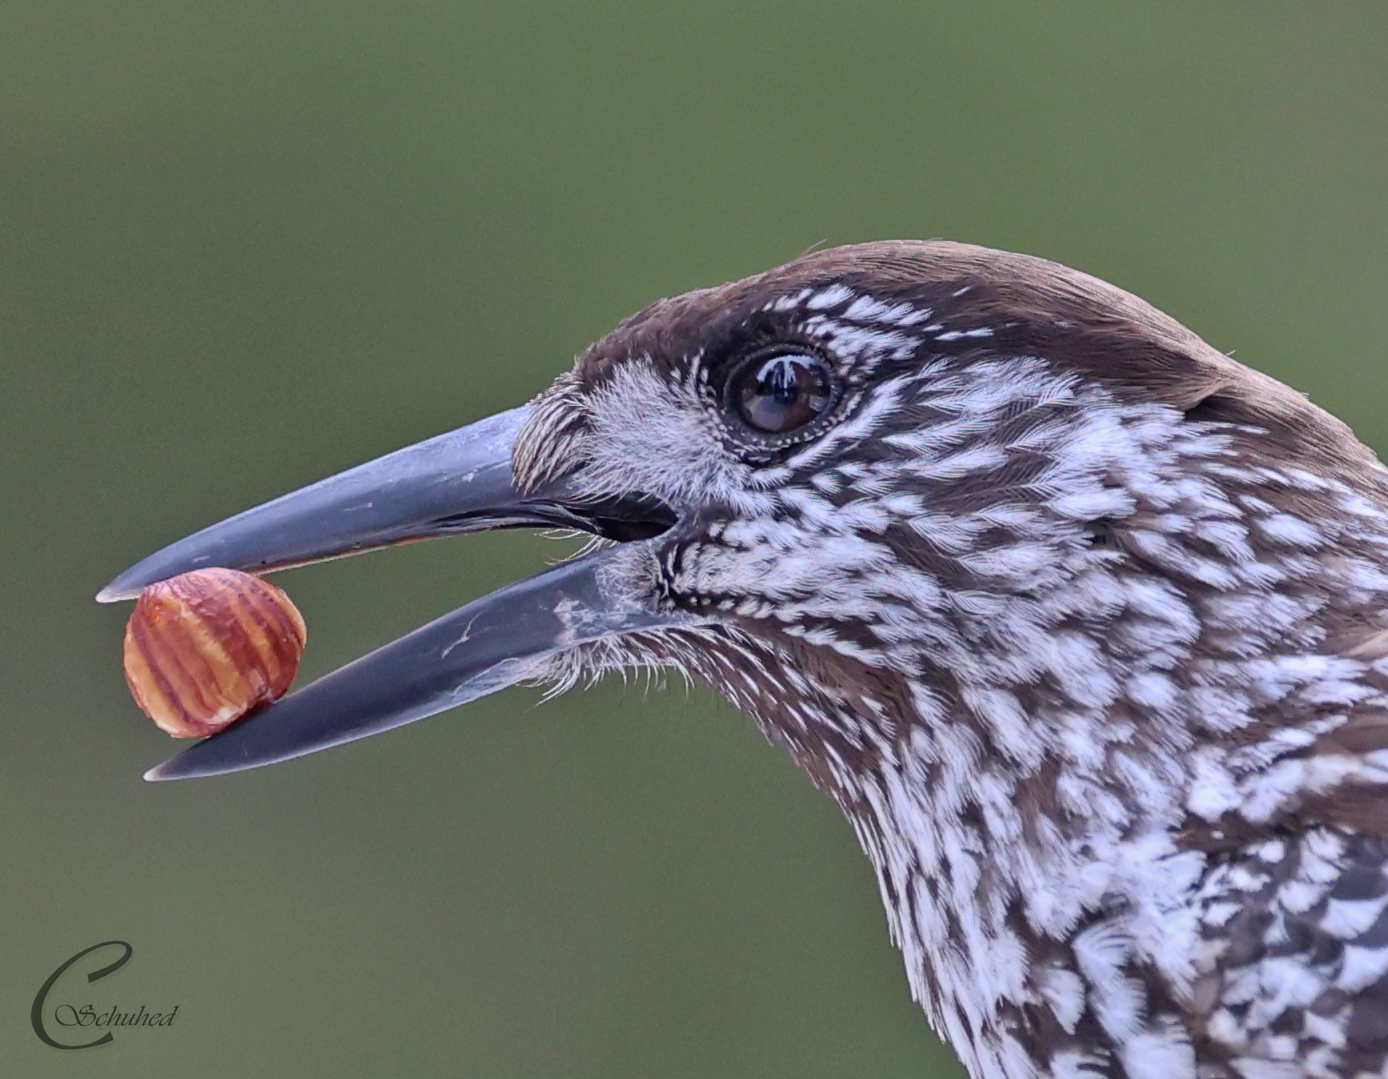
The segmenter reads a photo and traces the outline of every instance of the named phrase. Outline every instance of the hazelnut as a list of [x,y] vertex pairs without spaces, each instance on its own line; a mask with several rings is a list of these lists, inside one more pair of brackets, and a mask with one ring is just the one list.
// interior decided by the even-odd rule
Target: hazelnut
[[295,676],[307,637],[303,617],[282,590],[256,576],[232,570],[219,568],[189,572],[150,586],[140,595],[128,624],[124,641],[124,667],[128,685],[137,704],[159,727],[175,737],[202,737],[216,732],[286,693]]

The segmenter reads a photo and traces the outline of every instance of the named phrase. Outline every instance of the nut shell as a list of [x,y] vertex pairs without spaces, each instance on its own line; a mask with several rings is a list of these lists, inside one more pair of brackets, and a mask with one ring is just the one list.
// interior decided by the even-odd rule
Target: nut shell
[[148,587],[139,598],[127,626],[124,642],[124,670],[135,703],[162,729],[175,737],[200,737],[216,733],[258,707],[282,697],[294,679],[306,641],[306,624],[284,591],[254,575],[218,568],[190,572]]

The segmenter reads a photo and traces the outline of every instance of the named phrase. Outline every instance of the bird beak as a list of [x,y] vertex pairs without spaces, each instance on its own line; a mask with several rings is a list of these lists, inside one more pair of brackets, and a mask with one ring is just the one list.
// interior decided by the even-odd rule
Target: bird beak
[[496,691],[539,673],[548,656],[600,638],[690,623],[688,614],[662,609],[627,582],[634,549],[675,521],[670,510],[644,499],[576,500],[560,484],[523,493],[512,483],[511,449],[531,410],[525,406],[392,453],[232,517],[162,549],[120,575],[96,596],[101,603],[136,598],[147,585],[194,569],[220,567],[259,572],[325,560],[396,543],[453,533],[512,527],[561,525],[639,542],[608,549],[560,565],[481,598],[344,667],[193,746],[145,774],[149,780],[180,779],[243,770],[296,757],[406,724]]

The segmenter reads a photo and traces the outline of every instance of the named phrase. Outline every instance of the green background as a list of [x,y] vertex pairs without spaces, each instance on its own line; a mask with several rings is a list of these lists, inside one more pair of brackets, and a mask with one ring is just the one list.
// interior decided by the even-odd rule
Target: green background
[[[1388,279],[1388,8],[1381,4],[1027,3],[694,4],[44,1],[0,6],[0,808],[0,1074],[7,1076],[887,1077],[960,1074],[911,1002],[868,868],[836,810],[733,710],[704,694],[611,683],[540,706],[536,691],[514,690],[378,739],[251,774],[151,787],[139,774],[176,748],[129,703],[118,664],[125,607],[97,608],[91,594],[137,557],[214,520],[365,458],[526,400],[615,321],[655,298],[761,270],[819,242],[941,236],[1042,254],[1108,278],[1159,304],[1221,348],[1306,390],[1379,446],[1388,446],[1382,361]],[[558,555],[553,542],[514,532],[429,544],[283,574],[311,627],[304,674],[323,672]],[[27,1023],[31,998],[54,967],[85,946],[113,937],[133,943],[131,964],[93,987],[74,974],[52,999],[181,1008],[174,1028],[125,1032],[100,1049],[64,1054],[40,1044]]]

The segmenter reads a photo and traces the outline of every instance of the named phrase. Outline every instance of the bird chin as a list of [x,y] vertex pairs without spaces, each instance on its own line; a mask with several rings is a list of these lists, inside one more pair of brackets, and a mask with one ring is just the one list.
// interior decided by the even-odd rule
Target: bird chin
[[136,598],[146,586],[191,570],[219,567],[262,573],[429,537],[502,528],[565,526],[617,541],[615,545],[572,560],[489,594],[339,669],[199,743],[146,773],[149,780],[181,779],[238,771],[290,759],[401,726],[540,675],[554,655],[625,634],[691,626],[702,621],[656,598],[649,586],[659,551],[679,517],[671,507],[641,492],[615,492],[607,497],[575,496],[561,479],[529,492],[518,489],[511,472],[512,447],[531,410],[516,409],[397,451],[232,517],[162,549],[121,574],[96,596],[101,603]]

